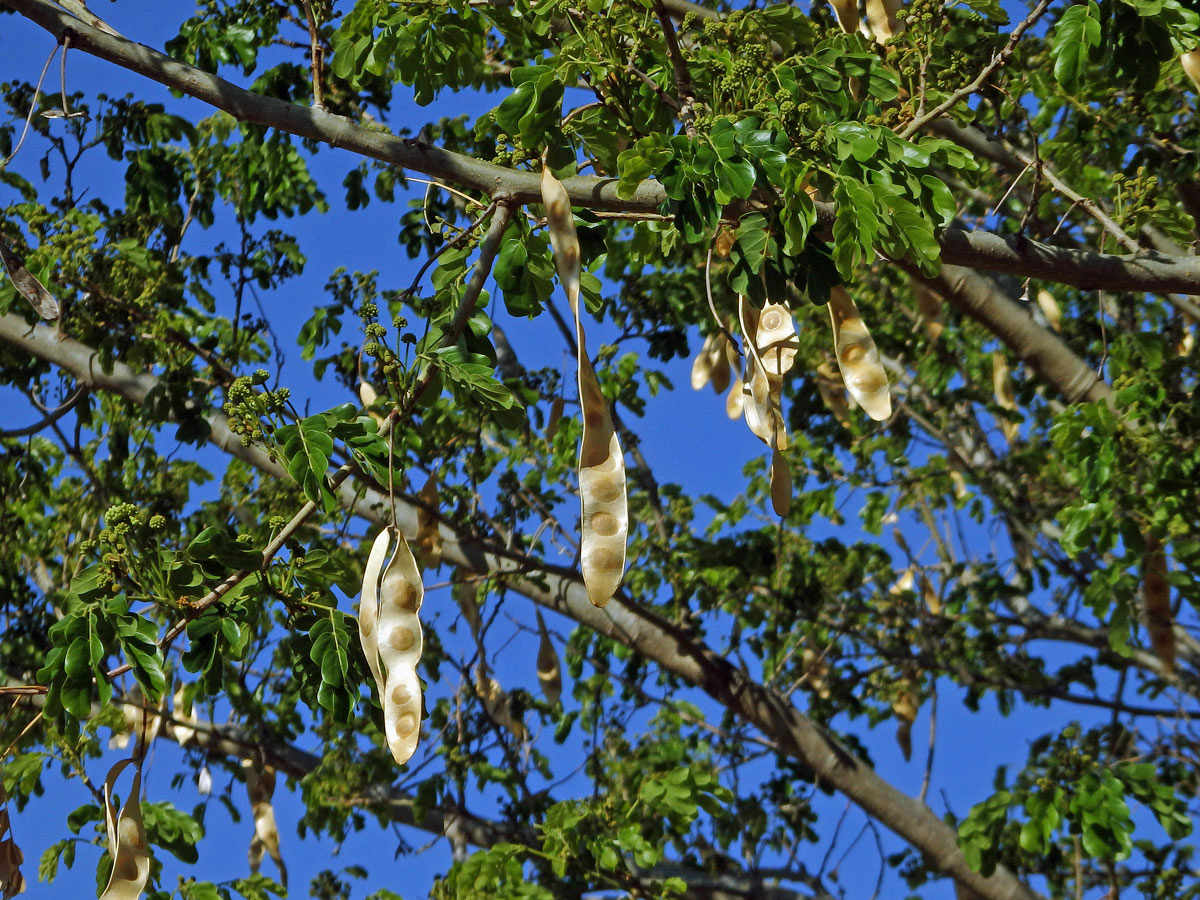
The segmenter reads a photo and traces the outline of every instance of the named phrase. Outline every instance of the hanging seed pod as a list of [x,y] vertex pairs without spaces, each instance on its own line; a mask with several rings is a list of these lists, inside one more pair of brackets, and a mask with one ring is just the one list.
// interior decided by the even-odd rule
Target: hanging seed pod
[[484,705],[486,713],[494,722],[507,730],[518,740],[525,740],[526,732],[524,725],[512,715],[511,702],[507,694],[494,679],[490,676],[482,664],[476,669],[476,689]]
[[865,8],[867,25],[875,41],[880,44],[885,43],[903,30],[903,23],[897,18],[897,14],[903,7],[903,3],[898,0],[865,0]]
[[944,329],[943,319],[945,306],[941,297],[923,284],[915,283],[913,289],[918,311],[924,322],[924,327],[926,334],[931,341],[937,341]]
[[455,569],[451,579],[451,593],[473,635],[478,643],[481,624],[476,587],[470,576],[466,574],[460,569]]
[[742,383],[743,409],[747,425],[753,433],[774,449],[786,449],[787,441],[780,405],[781,382],[770,379],[757,350],[757,329],[759,317],[743,296],[739,296],[739,317],[745,339],[746,355],[746,366]]
[[872,419],[882,422],[891,416],[891,406],[887,376],[880,361],[876,346],[851,297],[842,287],[834,287],[828,305],[833,329],[835,353],[846,388]]
[[559,658],[551,640],[540,611],[536,611],[536,616],[539,635],[539,647],[537,657],[537,676],[547,702],[551,705],[557,705],[560,699],[562,689],[561,668]]
[[114,728],[108,743],[108,749],[126,749],[137,728],[141,725],[142,717],[140,705],[141,701],[140,688],[135,684],[126,696],[126,702],[121,705],[123,724],[120,730]]
[[380,655],[386,670],[382,702],[387,743],[397,763],[403,765],[412,757],[418,743],[422,706],[422,692],[417,670],[423,647],[423,636],[418,614],[423,598],[423,586],[415,559],[403,534],[396,531],[397,546],[381,578],[378,626]]
[[[436,516],[424,508],[417,506],[417,530],[415,538],[415,557],[422,570],[435,568],[441,563],[443,547],[443,543]],[[418,499],[426,506],[435,510],[439,508],[439,496],[437,484],[437,471],[431,473],[418,495]]]
[[374,541],[365,568],[359,608],[358,623],[360,641],[369,670],[375,682],[377,690],[382,698],[384,687],[384,682],[379,659],[378,634],[379,600],[379,580],[390,543],[390,534],[388,529],[383,529]]
[[[0,806],[0,900],[9,900],[25,890],[25,883],[20,868],[24,861],[23,853],[10,832],[11,828],[7,806]],[[6,804],[6,795],[0,782],[0,804]]]
[[610,410],[588,356],[579,305],[580,256],[578,240],[565,187],[544,167],[541,187],[557,269],[575,320],[578,355],[578,389],[583,418],[583,431],[578,460],[581,507],[581,570],[590,600],[594,606],[603,607],[617,591],[624,572],[628,531],[628,516],[623,455],[612,421]]
[[1061,310],[1053,295],[1044,289],[1039,289],[1036,295],[1036,301],[1044,316],[1050,328],[1056,332],[1061,332]]
[[185,686],[180,682],[172,698],[172,736],[181,747],[190,742],[195,736],[196,730],[187,726],[198,721],[193,713],[193,705],[186,692]]
[[831,4],[842,31],[848,34],[853,34],[859,27],[858,6],[856,0],[831,0]]
[[377,422],[382,423],[385,417],[373,409],[379,398],[377,392],[369,382],[364,380],[359,382],[358,392],[360,400],[370,416]]
[[718,332],[714,337],[713,360],[712,369],[710,375],[710,382],[713,392],[719,396],[730,386],[732,365],[729,360],[729,341],[724,332]]
[[941,600],[929,579],[922,575],[920,580],[923,598],[930,613],[936,616],[941,614],[942,608]]
[[913,590],[915,582],[915,578],[913,569],[911,566],[904,569],[900,575],[888,590],[889,595],[895,596],[907,591]]
[[247,855],[252,873],[258,872],[265,850],[278,869],[282,886],[286,889],[288,881],[287,870],[280,851],[279,835],[272,803],[276,780],[275,769],[265,765],[261,770],[248,758],[241,763],[245,773],[247,792],[251,806],[255,832]]
[[693,390],[700,390],[709,382],[713,368],[715,356],[713,352],[715,341],[715,335],[709,335],[705,340],[693,362],[690,381]]
[[[149,876],[151,860],[147,843],[140,803],[141,769],[134,759],[119,760],[109,771],[103,786],[103,794],[109,853],[113,861],[113,867],[106,887],[98,900],[137,900],[141,895]],[[135,764],[134,774],[128,794],[119,812],[112,800],[113,787],[118,777],[130,764]]]
[[[1009,411],[1015,411],[1017,407],[1009,368],[1004,354],[999,351],[994,351],[992,355],[992,369],[994,396],[996,403],[1003,409]],[[1011,444],[1018,434],[1019,430],[1019,425],[1005,416],[999,416],[999,423],[1007,443]]]
[[807,647],[803,651],[801,664],[802,674],[806,679],[811,690],[821,699],[827,699],[832,695],[828,686],[827,679],[830,667],[823,657],[812,649]]
[[782,304],[767,303],[758,316],[754,341],[760,361],[767,376],[774,381],[783,378],[793,365],[798,346],[794,320],[788,307]]
[[1180,62],[1185,72],[1195,85],[1197,90],[1200,91],[1200,50],[1193,50],[1180,55]]
[[1147,630],[1149,634],[1153,651],[1169,673],[1175,668],[1175,638],[1165,553],[1158,539],[1152,535],[1146,535],[1146,546],[1143,568],[1142,599]]
[[551,445],[564,411],[565,401],[561,395],[555,397],[552,402],[545,430],[545,441],[547,446]]
[[721,257],[728,257],[733,245],[736,240],[736,230],[727,225],[721,225],[717,233],[714,245],[715,252]]
[[826,407],[843,427],[850,427],[849,409],[845,387],[840,373],[827,362],[821,362],[816,368],[818,393]]
[[201,795],[207,796],[211,793],[212,785],[212,778],[210,770],[207,766],[203,766],[197,776],[197,792]]
[[899,722],[896,734],[896,740],[906,761],[910,760],[912,751],[911,730],[917,716],[918,708],[915,696],[909,690],[904,690],[893,703],[893,711]]
[[790,509],[793,491],[792,479],[788,465],[781,452],[777,449],[773,449],[770,471],[770,491],[773,510],[781,518],[785,517]]
[[743,415],[745,404],[745,398],[744,383],[740,375],[730,386],[726,398],[726,414],[729,419],[735,420]]

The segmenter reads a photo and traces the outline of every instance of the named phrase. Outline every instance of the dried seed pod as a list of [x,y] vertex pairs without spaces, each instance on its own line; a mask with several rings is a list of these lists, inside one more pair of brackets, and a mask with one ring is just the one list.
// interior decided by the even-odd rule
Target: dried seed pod
[[481,623],[475,585],[470,576],[465,574],[462,570],[456,569],[451,579],[451,593],[473,635],[478,643]]
[[793,365],[798,346],[794,320],[788,307],[782,304],[767,303],[758,315],[754,341],[762,366],[769,379],[776,380],[783,378]]
[[368,667],[381,697],[384,689],[384,682],[379,659],[378,639],[379,593],[379,580],[390,544],[390,531],[384,528],[377,536],[372,546],[364,571],[363,583],[359,607],[358,624],[360,641]]
[[[148,879],[151,860],[147,843],[140,803],[141,773],[140,764],[133,759],[125,759],[117,762],[108,772],[103,787],[103,794],[109,853],[113,861],[113,868],[106,887],[98,900],[138,900]],[[120,775],[130,764],[135,764],[134,774],[129,791],[119,812],[112,800],[113,786]]]
[[848,34],[853,34],[859,27],[859,20],[857,0],[831,0],[831,4],[842,31]]
[[944,329],[943,319],[944,315],[944,302],[938,294],[921,283],[914,283],[913,290],[919,313],[924,321],[924,327],[926,334],[931,341],[937,341]]
[[[443,542],[436,516],[425,508],[417,507],[417,530],[415,538],[415,556],[422,569],[435,568],[440,564],[442,558]],[[437,471],[431,473],[418,495],[418,499],[426,506],[436,510],[439,506],[439,496],[437,484]]]
[[1143,566],[1142,598],[1147,630],[1150,637],[1152,649],[1167,671],[1173,671],[1175,666],[1175,638],[1165,553],[1158,539],[1152,535],[1146,535],[1146,547]]
[[[1010,373],[1006,358],[1000,351],[994,351],[992,355],[992,369],[994,396],[997,403],[1004,410],[1015,411],[1017,406]],[[999,416],[999,423],[1007,443],[1011,444],[1018,434],[1019,430],[1019,425],[1005,416]]]
[[753,433],[774,449],[784,450],[787,446],[787,438],[782,416],[780,396],[782,387],[781,381],[770,379],[757,350],[759,317],[757,313],[747,302],[745,296],[739,296],[739,318],[745,339],[746,364],[742,385],[744,415],[748,426]]
[[507,730],[518,740],[524,740],[526,736],[524,724],[512,715],[511,702],[507,694],[494,679],[490,676],[482,664],[476,669],[476,689],[483,702],[487,714],[494,722]]
[[386,671],[382,702],[387,743],[397,764],[405,764],[412,756],[418,743],[422,706],[422,689],[416,670],[423,648],[423,636],[418,614],[423,598],[423,586],[416,562],[402,533],[396,531],[397,546],[381,578],[378,626],[379,649]]
[[788,465],[781,452],[777,449],[773,449],[770,471],[770,491],[773,509],[776,514],[782,518],[786,516],[790,509],[793,491],[792,479]]
[[828,686],[827,679],[830,667],[821,655],[806,646],[802,654],[801,667],[802,673],[812,691],[821,699],[827,699],[832,695]]
[[[714,338],[714,346],[712,351],[713,361],[710,376],[710,384],[714,393],[720,395],[727,389],[730,383],[732,366],[729,359],[729,350],[730,342],[723,331],[717,333]],[[733,354],[736,358],[736,350]]]
[[537,657],[537,676],[547,702],[552,705],[556,705],[560,700],[562,688],[561,668],[559,658],[551,640],[540,611],[536,611],[536,616],[539,635],[539,647]]
[[876,346],[851,297],[842,287],[834,287],[828,305],[833,329],[835,353],[846,388],[872,419],[882,422],[891,416],[891,406],[887,376],[880,361]]
[[732,421],[743,415],[745,403],[745,397],[743,381],[740,375],[730,386],[726,398],[726,414]]
[[865,0],[866,21],[871,34],[877,43],[882,44],[889,40],[903,30],[903,23],[897,18],[897,14],[903,7],[901,0]]
[[916,696],[907,690],[903,690],[893,703],[893,711],[899,722],[896,734],[896,739],[906,761],[910,760],[912,751],[911,730],[917,716],[918,708]]
[[727,225],[722,225],[718,230],[714,245],[714,249],[718,256],[724,257],[728,257],[736,238],[736,233],[735,229]]
[[579,307],[580,256],[578,240],[565,187],[547,170],[543,169],[541,187],[557,269],[574,316],[578,350],[578,389],[583,418],[583,431],[578,460],[581,507],[581,569],[590,600],[596,607],[603,607],[617,591],[624,572],[628,531],[628,515],[623,455],[612,421],[610,410],[588,356]]
[[1180,63],[1186,73],[1195,85],[1197,90],[1200,91],[1200,50],[1193,50],[1180,55]]
[[185,686],[180,682],[172,698],[172,712],[171,716],[174,721],[171,733],[178,744],[183,746],[190,742],[196,734],[195,730],[187,725],[198,721],[193,713],[193,705]]
[[[8,900],[25,890],[25,882],[20,867],[24,861],[23,852],[10,833],[9,815],[6,806],[1,806],[0,811],[0,899]],[[0,784],[0,805],[6,802],[2,784]]]
[[364,380],[359,383],[358,393],[360,400],[370,416],[376,421],[380,423],[386,418],[371,408],[377,403],[379,397],[373,386],[368,382]]
[[932,615],[940,615],[942,610],[941,598],[939,597],[930,580],[922,574],[920,581],[922,590],[922,595],[927,607]]
[[1057,332],[1061,332],[1061,310],[1053,295],[1044,289],[1039,289],[1036,295],[1036,301],[1051,329]]
[[905,568],[897,579],[888,589],[888,594],[894,596],[913,589],[915,582],[914,569],[910,566]]
[[715,341],[715,335],[709,335],[705,339],[693,362],[690,379],[692,390],[700,390],[709,382],[713,368],[715,356],[713,352]]
[[210,770],[207,766],[203,766],[197,776],[197,792],[201,795],[210,795],[212,787],[212,778]]
[[552,402],[546,425],[545,434],[545,440],[548,446],[552,443],[564,410],[565,400],[561,395],[554,398]]
[[276,780],[275,769],[265,765],[261,770],[248,758],[241,763],[245,773],[247,792],[251,806],[255,831],[248,853],[249,864],[252,872],[258,872],[265,851],[278,868],[281,883],[286,890],[288,880],[287,870],[280,851],[279,835],[272,803]]
[[843,427],[850,427],[849,409],[846,394],[845,386],[840,373],[827,362],[821,362],[816,368],[818,392],[824,404]]

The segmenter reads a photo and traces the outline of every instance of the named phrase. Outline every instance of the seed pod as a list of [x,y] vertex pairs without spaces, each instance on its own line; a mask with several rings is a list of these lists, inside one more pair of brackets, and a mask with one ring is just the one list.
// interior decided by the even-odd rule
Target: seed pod
[[904,569],[900,575],[892,585],[888,589],[888,594],[894,596],[913,589],[915,582],[915,578],[913,569],[911,566]]
[[865,8],[867,25],[876,42],[882,44],[889,40],[903,30],[903,24],[896,15],[903,6],[901,0],[865,0]]
[[275,769],[265,765],[261,770],[248,758],[241,763],[245,773],[247,792],[251,806],[255,832],[247,855],[252,873],[258,872],[264,852],[272,859],[279,871],[281,883],[286,890],[288,880],[287,870],[280,851],[279,835],[272,803],[276,780]]
[[396,531],[397,546],[381,580],[378,625],[379,649],[386,671],[382,702],[387,743],[397,763],[403,765],[412,757],[418,743],[422,706],[422,689],[416,670],[423,648],[423,637],[418,614],[423,598],[423,586],[415,559],[403,534]]
[[736,238],[736,230],[727,225],[722,225],[718,230],[715,241],[714,248],[718,256],[724,257],[728,257]]
[[[422,569],[436,568],[442,560],[443,541],[435,515],[424,508],[418,506],[417,515],[417,530],[415,538],[415,556]],[[439,506],[439,495],[437,485],[437,471],[431,473],[418,495],[423,504],[436,510]]]
[[[1010,371],[1004,354],[995,350],[992,355],[992,368],[994,395],[997,404],[1004,410],[1013,411],[1017,409]],[[1019,432],[1019,425],[1005,416],[998,416],[999,423],[1007,443],[1011,444]]]
[[212,787],[212,778],[210,770],[207,766],[203,766],[197,776],[197,792],[201,795],[210,795]]
[[773,449],[770,473],[770,489],[773,511],[781,518],[785,517],[790,509],[793,491],[792,479],[788,465],[781,452],[777,449]]
[[821,362],[816,368],[818,392],[822,400],[838,422],[844,427],[849,427],[850,421],[845,386],[840,373],[827,362]]
[[[0,806],[0,898],[8,900],[25,890],[25,882],[20,867],[24,860],[22,851],[11,834],[9,816],[6,806]],[[0,785],[0,805],[7,801],[1,782]]]
[[859,28],[859,20],[857,0],[831,0],[831,4],[835,13],[838,23],[844,33],[852,34]]
[[936,293],[921,283],[915,283],[913,289],[919,313],[924,321],[924,327],[926,334],[931,341],[936,341],[944,329],[943,319],[944,315],[944,302]]
[[456,569],[451,579],[451,593],[473,635],[478,643],[481,621],[475,584],[462,570]]
[[709,335],[705,340],[692,365],[690,382],[693,390],[700,390],[709,382],[713,368],[715,356],[713,352],[715,341],[715,335]]
[[891,416],[891,406],[887,376],[880,361],[877,349],[852,299],[841,286],[832,289],[828,305],[833,329],[835,353],[846,388],[872,419],[882,422]]
[[185,690],[186,686],[180,683],[172,698],[172,712],[171,716],[174,721],[171,734],[179,745],[183,746],[190,742],[196,734],[195,730],[182,723],[195,723],[197,720],[193,713],[193,705]]
[[[140,804],[141,769],[134,759],[125,759],[117,762],[108,772],[103,787],[103,794],[109,853],[113,861],[113,867],[106,887],[98,900],[138,900],[148,879],[151,863]],[[112,800],[113,787],[117,779],[130,764],[136,764],[129,792],[119,812]]]
[[1146,535],[1146,547],[1143,565],[1142,599],[1147,630],[1149,634],[1153,651],[1169,673],[1175,668],[1175,638],[1165,553],[1158,539],[1152,535]]
[[1053,295],[1044,289],[1039,289],[1036,295],[1036,301],[1051,329],[1057,332],[1061,332],[1061,310]]
[[802,673],[812,691],[821,699],[828,699],[831,695],[827,680],[829,666],[822,656],[807,646],[802,653],[801,667]]
[[565,404],[564,398],[560,395],[555,397],[552,402],[546,426],[545,435],[545,440],[548,446],[552,443],[560,421],[562,417]]
[[1180,55],[1180,62],[1184,70],[1196,87],[1200,92],[1200,50],[1193,50]]
[[476,689],[484,705],[486,713],[494,722],[507,730],[518,740],[524,740],[526,733],[523,723],[512,715],[510,698],[495,680],[491,678],[482,663],[476,670]]
[[759,358],[766,374],[771,380],[780,380],[791,369],[798,347],[795,324],[789,309],[783,304],[767,303],[757,317],[757,325],[754,339]]
[[745,339],[746,357],[746,366],[742,382],[743,408],[747,425],[754,434],[774,449],[785,450],[787,445],[786,429],[782,418],[780,394],[783,382],[769,377],[757,350],[759,317],[743,296],[739,296],[739,317]]
[[388,529],[384,529],[375,539],[365,567],[359,610],[358,621],[360,641],[369,670],[376,684],[376,688],[382,698],[384,683],[379,659],[378,634],[379,599],[378,600],[379,579],[390,544],[390,534]]
[[[732,366],[729,359],[729,350],[730,342],[723,331],[717,333],[714,337],[714,346],[712,351],[713,361],[710,376],[710,382],[713,392],[718,395],[722,394],[728,387],[730,383]],[[733,355],[736,357],[736,350]]]
[[370,416],[377,422],[382,423],[385,417],[372,409],[379,399],[377,392],[369,382],[364,380],[359,383],[358,393],[360,400]]
[[730,386],[726,399],[726,414],[729,419],[734,420],[743,415],[745,402],[745,396],[742,378],[739,376]]
[[539,634],[539,647],[537,657],[537,676],[547,702],[552,705],[556,705],[560,700],[562,688],[561,669],[559,658],[552,643],[540,611],[536,611],[536,615]]
[[916,697],[909,690],[904,690],[893,703],[893,711],[899,722],[896,734],[896,739],[906,761],[910,760],[912,751],[911,730],[917,716],[918,709]]
[[578,351],[578,389],[583,418],[583,431],[578,460],[581,507],[581,569],[590,600],[596,607],[603,607],[615,593],[621,582],[625,565],[628,519],[624,464],[620,444],[612,423],[611,413],[587,353],[579,306],[580,259],[578,240],[565,187],[544,167],[541,187],[557,269],[574,316]]

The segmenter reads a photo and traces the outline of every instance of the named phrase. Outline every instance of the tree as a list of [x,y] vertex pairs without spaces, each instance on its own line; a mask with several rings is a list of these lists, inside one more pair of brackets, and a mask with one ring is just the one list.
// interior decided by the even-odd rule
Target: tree
[[[58,91],[20,70],[3,86],[0,365],[8,408],[2,442],[3,787],[12,810],[36,810],[45,784],[79,775],[78,810],[53,816],[64,839],[38,851],[44,881],[91,843],[101,889],[160,892],[212,843],[178,791],[131,802],[153,741],[183,747],[179,772],[246,782],[256,857],[280,855],[272,805],[275,777],[304,802],[303,829],[336,838],[397,822],[403,842],[448,835],[454,862],[428,889],[437,897],[828,897],[842,892],[837,863],[859,825],[874,832],[889,895],[1011,898],[1197,894],[1190,819],[1195,808],[1200,396],[1196,394],[1200,215],[1196,5],[1167,0],[955,4],[849,3],[708,8],[681,0],[577,3],[204,2],[160,51],[138,43],[136,17],[116,30],[75,1],[0,0],[59,42],[64,67]],[[711,494],[657,478],[642,447],[695,348],[692,386],[714,385],[767,448]],[[395,233],[418,266],[409,281],[338,268],[318,301],[295,291],[325,215],[352,236],[365,208],[407,203]],[[1005,765],[959,796],[934,793],[968,735],[936,726],[939,714],[1014,735]],[[183,897],[262,897],[283,887],[241,871],[177,887]],[[119,98],[68,78],[82,54],[138,76],[138,93]],[[734,432],[714,399],[673,445],[700,457]],[[411,136],[419,105],[500,90],[487,113],[433,119]],[[25,818],[0,819],[0,887],[13,892]],[[348,896],[350,886],[332,869],[313,880],[314,896]],[[115,768],[99,737],[105,727],[134,741]],[[914,752],[921,793],[901,791],[892,775]],[[278,336],[296,333],[306,372],[288,362]],[[559,337],[574,359],[565,375],[545,351]],[[584,300],[572,323],[561,288]]]

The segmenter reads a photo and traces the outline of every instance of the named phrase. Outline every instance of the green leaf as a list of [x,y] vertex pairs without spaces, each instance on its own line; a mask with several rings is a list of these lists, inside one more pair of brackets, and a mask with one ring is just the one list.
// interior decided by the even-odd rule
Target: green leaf
[[1095,0],[1087,0],[1086,4],[1076,4],[1069,7],[1056,26],[1051,47],[1051,56],[1054,60],[1054,75],[1057,81],[1070,91],[1077,90],[1080,79],[1088,64],[1091,51],[1099,45],[1101,37],[1100,10]]

